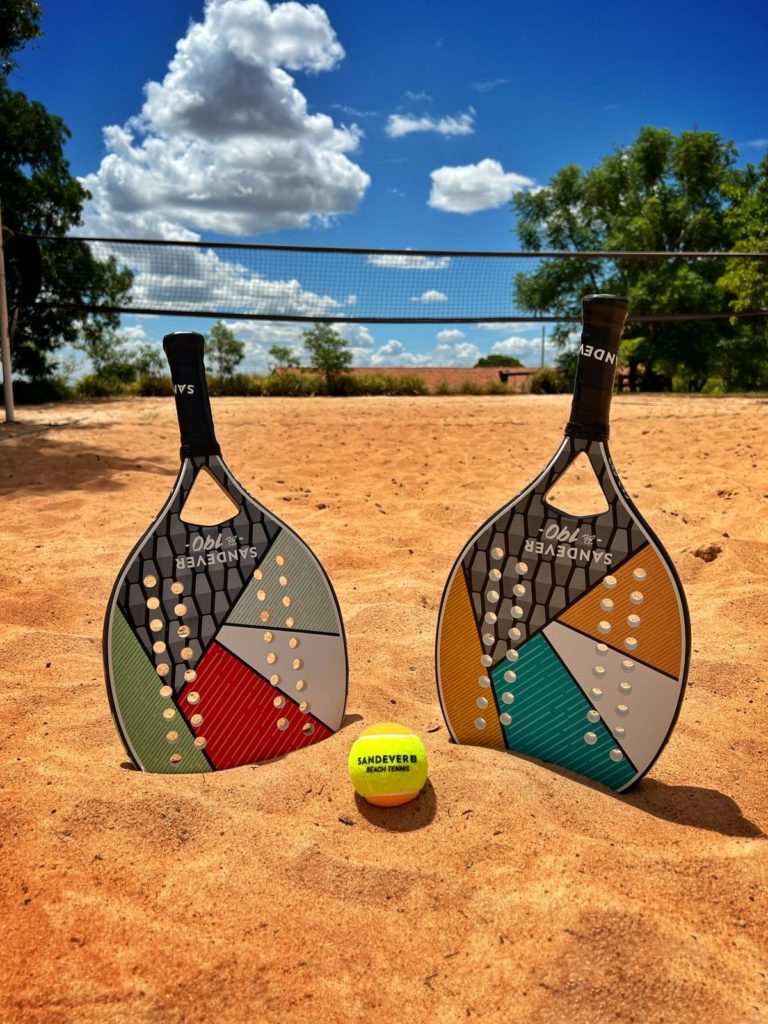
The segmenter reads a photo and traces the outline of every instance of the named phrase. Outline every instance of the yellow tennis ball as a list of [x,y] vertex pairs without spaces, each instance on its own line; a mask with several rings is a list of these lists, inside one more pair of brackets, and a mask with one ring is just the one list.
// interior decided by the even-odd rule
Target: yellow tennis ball
[[426,783],[428,772],[427,755],[421,740],[411,729],[395,723],[385,722],[366,728],[352,745],[348,761],[350,777],[356,792],[372,804],[380,806],[395,806],[403,804],[415,798]]

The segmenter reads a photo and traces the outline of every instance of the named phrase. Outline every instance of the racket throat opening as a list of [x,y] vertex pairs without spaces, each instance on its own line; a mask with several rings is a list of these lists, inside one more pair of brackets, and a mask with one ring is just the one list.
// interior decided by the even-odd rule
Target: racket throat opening
[[574,458],[544,497],[545,504],[555,512],[575,518],[580,518],[602,514],[608,511],[609,505],[590,460],[586,453],[582,451]]
[[206,526],[218,525],[231,519],[240,512],[240,508],[207,466],[201,466],[197,473],[179,514],[180,520],[191,525]]

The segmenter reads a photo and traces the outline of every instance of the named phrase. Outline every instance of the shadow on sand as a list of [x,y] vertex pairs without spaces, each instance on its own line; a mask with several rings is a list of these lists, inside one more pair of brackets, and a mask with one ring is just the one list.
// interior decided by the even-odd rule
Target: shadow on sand
[[[117,474],[127,472],[149,473],[163,479],[157,485],[161,494],[171,489],[177,468],[171,448],[170,456],[161,463],[151,458],[123,456],[107,446],[102,447],[92,442],[97,432],[109,429],[112,424],[70,421],[45,425],[8,424],[0,433],[0,450],[2,454],[2,471],[0,475],[0,495],[38,490],[48,496],[59,491],[86,490],[94,488],[124,490],[129,483],[114,478]],[[69,438],[65,441],[57,436],[63,430],[88,432],[88,442],[82,443]]]

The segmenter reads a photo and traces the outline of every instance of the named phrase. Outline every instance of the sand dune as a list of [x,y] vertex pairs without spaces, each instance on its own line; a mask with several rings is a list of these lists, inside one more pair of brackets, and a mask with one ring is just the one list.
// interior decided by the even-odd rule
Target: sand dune
[[[676,561],[692,609],[693,651],[689,687],[676,731],[663,755],[634,792],[622,797],[530,760],[451,744],[436,701],[433,636],[442,588],[454,558],[472,531],[540,469],[559,440],[569,407],[568,397],[497,397],[214,400],[214,412],[224,453],[240,481],[309,541],[334,582],[346,621],[351,673],[346,725],[334,738],[272,763],[204,776],[166,777],[132,771],[112,725],[102,676],[100,627],[112,582],[128,551],[158,510],[176,474],[178,439],[172,401],[155,399],[25,409],[2,433],[2,767],[1,990],[5,1020],[16,1022],[208,1022],[408,1021],[603,1022],[759,1022],[768,1015],[766,922],[768,714],[765,640],[768,623],[768,404],[762,399],[640,395],[615,397],[613,456],[625,484]],[[363,725],[391,718],[414,727],[429,749],[430,782],[418,801],[392,812],[356,800],[345,773],[348,748]]]

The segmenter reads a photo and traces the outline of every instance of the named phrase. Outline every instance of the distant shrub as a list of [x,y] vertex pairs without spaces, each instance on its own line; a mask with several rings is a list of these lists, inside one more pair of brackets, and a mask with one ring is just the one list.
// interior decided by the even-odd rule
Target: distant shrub
[[544,367],[538,370],[531,377],[529,383],[529,392],[533,394],[557,394],[566,393],[571,390],[568,382],[562,373],[556,370]]
[[456,393],[447,380],[441,379],[436,384],[433,393],[441,396],[452,395]]
[[701,391],[701,394],[706,395],[721,395],[727,393],[725,382],[722,377],[709,377],[705,383]]
[[500,381],[492,381],[484,385],[483,393],[490,395],[508,395],[516,393],[505,384]]
[[424,395],[429,394],[429,389],[425,381],[417,375],[405,375],[395,379],[397,383],[397,389],[387,393],[402,395]]
[[326,393],[324,380],[313,374],[282,372],[260,378],[262,389],[261,393],[268,396],[305,397]]
[[20,405],[31,404],[40,404],[58,401],[64,401],[72,399],[74,395],[73,389],[64,378],[54,377],[31,381],[20,380],[14,381],[13,388],[15,402]]
[[383,395],[423,395],[428,394],[428,387],[422,378],[415,375],[392,376],[383,374],[372,374],[368,375],[357,374],[344,376],[345,395],[366,395],[370,396]]
[[258,375],[243,373],[236,373],[229,375],[208,375],[209,394],[214,397],[257,396],[263,394],[263,384],[264,378]]
[[131,393],[131,386],[125,381],[116,377],[108,376],[101,376],[94,374],[89,374],[78,380],[75,386],[75,395],[80,398],[97,398],[114,397]]
[[173,390],[171,380],[169,376],[163,376],[152,374],[144,374],[140,376],[136,386],[136,392],[138,395],[151,397],[164,397],[173,395]]

